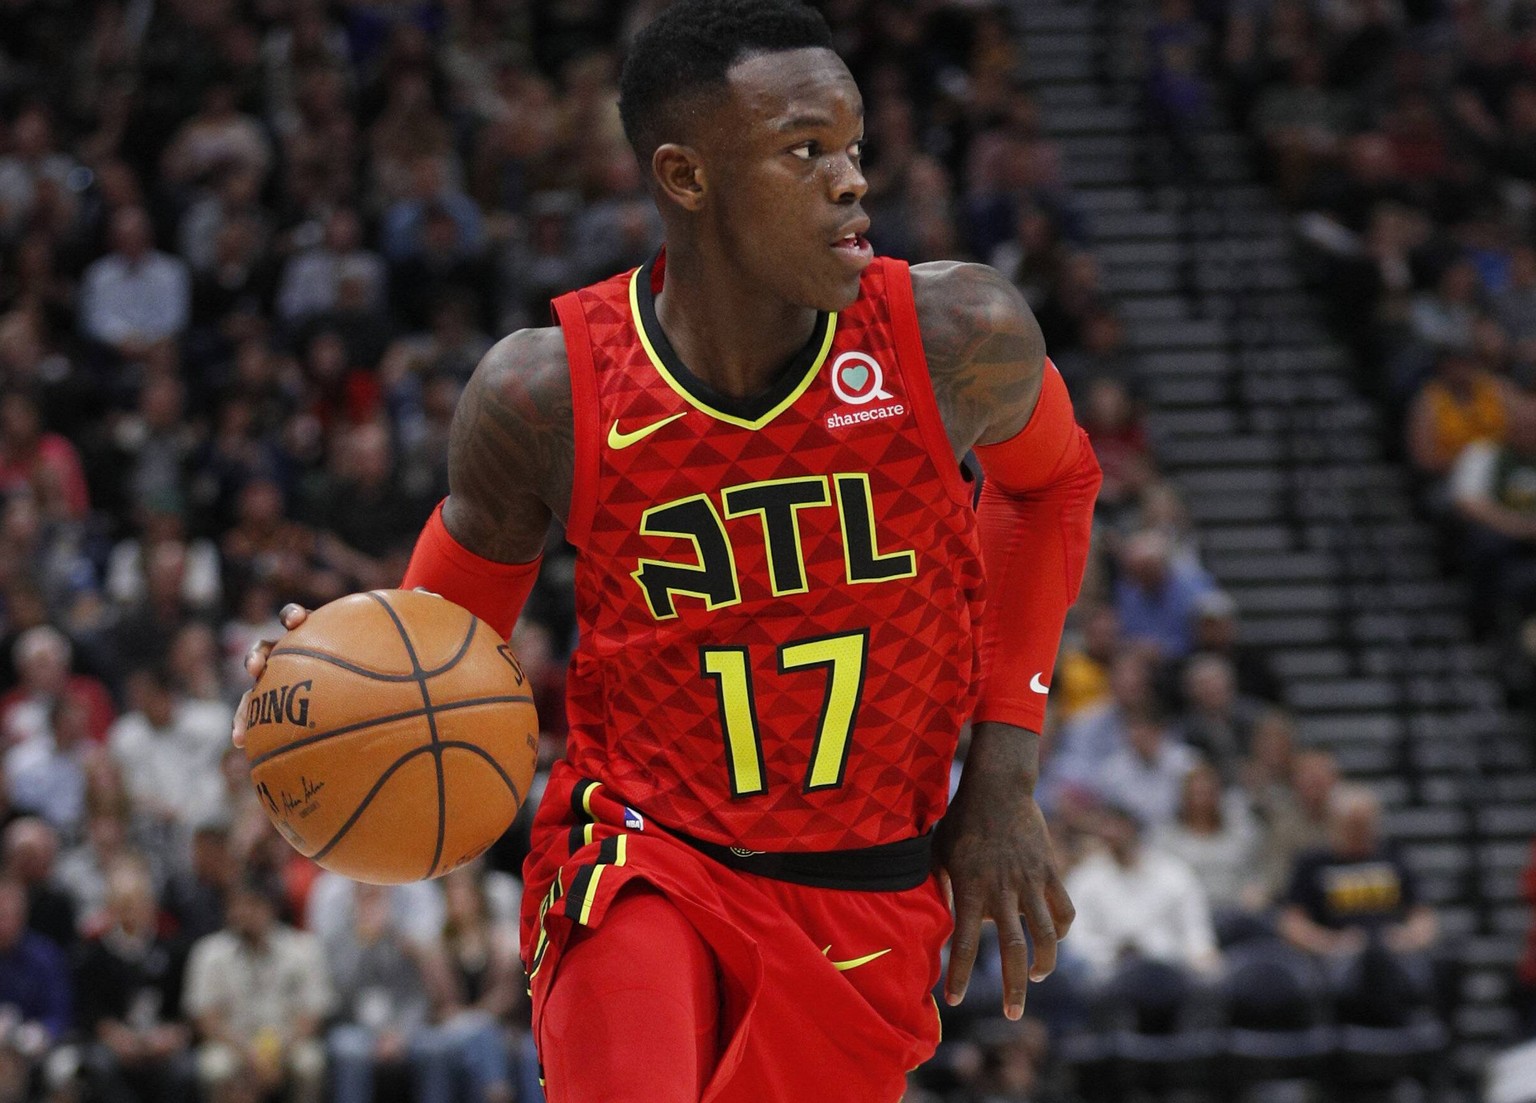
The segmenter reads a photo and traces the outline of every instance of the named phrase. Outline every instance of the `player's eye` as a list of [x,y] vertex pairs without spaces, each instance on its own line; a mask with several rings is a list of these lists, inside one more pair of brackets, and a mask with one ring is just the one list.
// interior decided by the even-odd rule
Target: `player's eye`
[[810,161],[819,155],[820,149],[819,143],[812,141],[807,141],[792,148],[789,152],[796,157],[804,161]]
[[850,153],[854,160],[859,160],[868,152],[868,140],[861,138],[853,143],[850,147]]

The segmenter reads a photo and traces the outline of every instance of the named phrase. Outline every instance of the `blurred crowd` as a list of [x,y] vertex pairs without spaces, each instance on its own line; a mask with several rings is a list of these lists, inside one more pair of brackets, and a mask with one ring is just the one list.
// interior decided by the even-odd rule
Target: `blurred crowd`
[[[270,829],[227,734],[250,643],[279,634],[276,609],[397,582],[419,526],[446,488],[447,427],[465,378],[498,335],[546,321],[549,296],[648,259],[661,229],[617,121],[614,82],[624,42],[660,0],[0,0],[0,1099],[205,1100],[539,1099],[514,929],[525,823],[476,867],[428,884],[376,891],[319,872]],[[1023,1025],[1000,1019],[1000,979],[990,967],[948,1019],[941,1057],[914,1075],[910,1100],[948,1103],[1053,1097],[1062,1037],[1131,1018],[1171,1025],[1242,995],[1221,993],[1234,946],[1288,947],[1325,979],[1316,998],[1333,1014],[1391,1021],[1422,1003],[1435,923],[1387,841],[1371,794],[1341,783],[1328,755],[1298,746],[1265,657],[1239,644],[1234,603],[1209,578],[1178,494],[1159,475],[1138,407],[1138,371],[1031,96],[1005,8],[957,0],[833,0],[824,7],[868,102],[871,236],[880,252],[909,259],[980,258],[1010,275],[1034,308],[1106,473],[1091,573],[1056,670],[1041,790],[1080,914],[1056,978],[1036,990]],[[1531,293],[1536,263],[1502,246],[1493,221],[1450,221],[1433,172],[1356,210],[1357,266],[1379,218],[1470,258],[1474,299],[1457,352],[1499,350],[1499,393],[1515,394],[1528,349],[1489,299]],[[1233,7],[1222,57],[1250,80],[1253,119],[1284,116],[1268,93],[1327,52],[1296,44],[1343,33],[1301,5]],[[546,763],[561,752],[564,662],[574,634],[569,550],[555,537],[514,645],[536,687]],[[1370,292],[1395,364],[1428,377],[1435,358],[1411,357],[1413,303],[1427,319],[1444,280],[1419,259]],[[1424,124],[1423,66],[1381,62],[1369,73],[1388,114],[1377,145]],[[1353,171],[1346,135],[1281,159],[1296,202]],[[1169,0],[1171,58],[1212,46],[1206,24]],[[1417,23],[1390,5],[1332,5],[1392,31],[1390,60]],[[1515,134],[1518,79],[1485,104],[1484,134]],[[1168,105],[1200,105],[1184,84],[1168,80]],[[1448,156],[1447,186],[1467,168]]]
[[1219,84],[1261,149],[1260,163],[1293,212],[1324,302],[1339,335],[1354,349],[1360,384],[1401,426],[1404,454],[1421,479],[1425,508],[1445,533],[1445,559],[1472,580],[1469,609],[1478,633],[1523,648],[1528,661],[1536,658],[1536,369],[1536,6],[1525,0],[1347,0],[1335,3],[1282,0],[1230,3],[1162,0],[1159,19],[1166,37],[1189,45],[1206,88]]

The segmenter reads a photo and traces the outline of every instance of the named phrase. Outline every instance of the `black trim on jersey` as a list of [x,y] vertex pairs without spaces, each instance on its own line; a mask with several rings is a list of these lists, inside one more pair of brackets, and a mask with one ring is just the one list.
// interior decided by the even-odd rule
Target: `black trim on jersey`
[[832,315],[818,310],[810,338],[785,366],[765,391],[755,396],[741,398],[721,393],[699,378],[685,365],[668,340],[657,318],[652,282],[658,252],[640,271],[636,295],[641,324],[655,352],[676,380],[697,402],[729,416],[745,420],[756,420],[765,416],[784,400],[802,383],[825,342]]
[[802,852],[758,852],[698,839],[676,829],[668,828],[671,833],[706,856],[732,869],[777,880],[814,887],[856,891],[892,892],[909,890],[924,884],[932,874],[932,832],[900,841],[868,847],[834,851]]

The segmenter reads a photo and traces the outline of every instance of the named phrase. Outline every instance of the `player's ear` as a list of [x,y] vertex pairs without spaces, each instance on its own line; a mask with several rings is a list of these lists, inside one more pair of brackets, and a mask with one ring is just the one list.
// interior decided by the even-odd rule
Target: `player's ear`
[[674,143],[665,143],[656,148],[652,158],[652,171],[665,197],[685,210],[696,211],[702,206],[705,189],[703,165],[698,153],[693,147]]

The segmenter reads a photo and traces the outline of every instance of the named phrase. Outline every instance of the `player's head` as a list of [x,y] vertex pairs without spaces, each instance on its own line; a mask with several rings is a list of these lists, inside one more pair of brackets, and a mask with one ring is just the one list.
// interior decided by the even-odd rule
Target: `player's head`
[[[867,188],[858,159],[863,141],[863,103],[850,72],[833,50],[830,31],[820,14],[799,0],[679,0],[639,33],[627,56],[620,80],[620,110],[625,129],[663,214],[672,248],[696,248],[717,264],[732,265],[765,290],[789,302],[831,310],[847,307],[857,295],[859,273],[868,260],[862,235],[867,223],[858,204]],[[859,236],[850,244],[838,245],[850,231]]]

